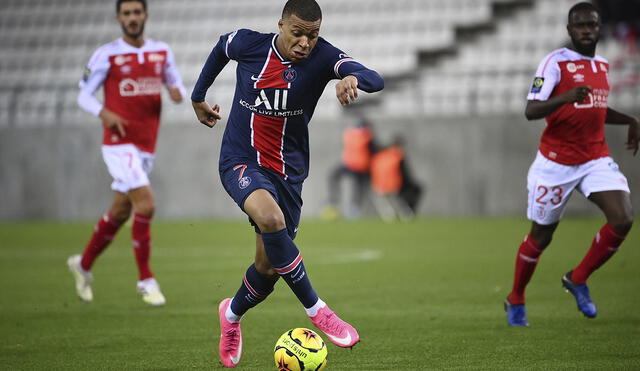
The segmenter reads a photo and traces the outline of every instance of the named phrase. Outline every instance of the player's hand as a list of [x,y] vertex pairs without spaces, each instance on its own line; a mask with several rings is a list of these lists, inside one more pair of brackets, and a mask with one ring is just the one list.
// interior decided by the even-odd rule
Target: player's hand
[[182,102],[183,98],[179,88],[175,87],[167,86],[167,89],[169,93],[171,100],[177,103],[178,103]]
[[336,84],[336,94],[337,98],[344,107],[354,101],[358,96],[358,88],[357,90],[358,81],[356,77],[352,75],[348,75]]
[[575,87],[571,90],[565,93],[567,99],[567,103],[581,102],[585,100],[588,96],[592,89],[590,86],[577,86]]
[[127,120],[126,120],[109,109],[103,108],[100,113],[99,116],[102,121],[103,126],[105,129],[117,131],[121,137],[125,137],[126,133],[125,128],[128,124]]
[[220,107],[217,103],[212,109],[207,102],[191,102],[199,122],[205,125],[210,128],[214,127],[216,124],[222,117],[219,113],[220,111]]
[[636,119],[631,123],[629,124],[627,141],[626,144],[626,148],[633,151],[634,157],[637,153],[639,148],[640,136],[640,123],[638,119]]

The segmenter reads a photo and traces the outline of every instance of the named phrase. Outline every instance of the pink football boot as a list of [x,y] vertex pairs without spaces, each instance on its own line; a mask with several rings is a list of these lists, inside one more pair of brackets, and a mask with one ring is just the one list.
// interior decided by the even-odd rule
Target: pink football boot
[[336,345],[340,347],[352,347],[359,342],[359,336],[356,330],[350,325],[338,317],[327,305],[319,309],[315,317],[309,317],[314,325],[319,329],[326,334],[329,339]]
[[236,367],[240,360],[242,352],[242,338],[240,326],[240,322],[229,322],[226,318],[225,314],[231,302],[232,298],[225,298],[219,305],[219,319],[221,332],[219,346],[219,355],[223,366],[231,368]]

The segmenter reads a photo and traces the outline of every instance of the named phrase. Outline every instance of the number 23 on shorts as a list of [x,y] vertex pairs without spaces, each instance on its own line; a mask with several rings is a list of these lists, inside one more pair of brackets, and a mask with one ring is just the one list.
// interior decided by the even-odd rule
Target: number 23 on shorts
[[560,186],[556,186],[548,187],[544,185],[538,185],[536,188],[536,192],[537,196],[535,200],[537,204],[546,205],[549,203],[554,206],[555,206],[561,203],[563,199],[563,195],[564,189]]

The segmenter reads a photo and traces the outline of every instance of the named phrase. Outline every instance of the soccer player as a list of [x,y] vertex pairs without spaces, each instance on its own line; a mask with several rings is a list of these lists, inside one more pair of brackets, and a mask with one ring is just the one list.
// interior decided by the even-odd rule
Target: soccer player
[[250,309],[262,301],[271,293],[278,278],[282,277],[303,305],[312,322],[338,346],[351,347],[360,340],[356,330],[337,316],[318,296],[312,286],[299,250],[293,241],[297,233],[302,204],[301,189],[309,169],[308,125],[325,86],[331,79],[339,79],[335,92],[340,103],[345,106],[358,97],[358,88],[369,93],[382,90],[384,83],[382,78],[318,36],[322,19],[321,9],[315,0],[289,0],[284,7],[277,34],[263,34],[244,28],[221,36],[204,65],[191,97],[197,120],[211,128],[222,118],[219,105],[210,106],[205,100],[207,90],[230,59],[237,61],[235,95],[222,141],[219,170],[222,182],[227,192],[248,216],[257,233],[255,262],[247,269],[240,287],[234,297],[222,300],[218,308],[221,332],[219,348],[221,361],[225,367],[236,367],[243,350],[239,319]]
[[[114,197],[110,208],[97,223],[83,254],[69,257],[67,263],[75,279],[77,293],[82,300],[89,302],[93,299],[91,269],[95,260],[108,245],[124,222],[133,214],[132,235],[134,253],[139,272],[138,291],[146,303],[155,306],[164,305],[166,301],[150,268],[150,224],[156,207],[148,176],[152,170],[161,109],[161,87],[166,84],[171,100],[181,102],[186,93],[172,53],[166,43],[145,38],[143,32],[148,14],[146,0],[116,0],[117,19],[122,28],[122,37],[97,49],[89,61],[80,84],[78,103],[86,111],[100,118],[104,129],[102,150],[103,158],[114,181],[111,186],[114,192]],[[94,94],[100,87],[104,86],[104,104],[98,101]]]
[[517,254],[513,287],[505,302],[508,324],[512,326],[528,326],[525,308],[525,287],[532,276],[541,254],[551,241],[572,191],[576,189],[602,210],[607,221],[594,238],[590,248],[580,263],[561,278],[562,285],[574,295],[579,311],[590,319],[597,315],[596,307],[591,298],[587,284],[588,277],[616,252],[632,226],[633,216],[627,180],[609,154],[604,134],[604,123],[628,125],[628,136],[626,146],[634,155],[638,152],[639,124],[637,119],[609,108],[607,101],[609,92],[608,75],[609,65],[605,59],[595,53],[600,27],[600,15],[591,3],[582,2],[575,5],[569,10],[567,30],[573,46],[554,51],[545,57],[539,65],[528,99],[525,114],[528,120],[546,118],[547,125],[542,135],[538,153],[528,173],[528,203],[527,216],[533,222],[530,231],[521,244]]

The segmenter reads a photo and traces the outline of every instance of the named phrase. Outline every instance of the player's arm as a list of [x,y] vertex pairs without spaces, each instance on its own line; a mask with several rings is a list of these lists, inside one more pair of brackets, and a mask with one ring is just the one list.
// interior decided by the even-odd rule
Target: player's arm
[[177,68],[174,55],[170,49],[167,49],[167,61],[165,65],[164,72],[164,81],[170,96],[171,100],[177,103],[180,103],[186,95],[186,90],[183,83],[182,79]]
[[628,125],[628,133],[626,145],[626,149],[633,150],[634,157],[638,151],[639,147],[640,137],[640,121],[636,118],[625,114],[615,110],[611,108],[607,108],[607,112],[605,121],[607,124],[622,125]]
[[109,63],[107,58],[98,50],[94,55],[85,69],[83,77],[79,84],[80,90],[77,100],[80,107],[84,110],[100,118],[102,122],[103,127],[110,130],[116,130],[120,135],[124,137],[126,133],[125,129],[127,121],[112,111],[108,109],[95,97],[95,93],[103,83],[107,76],[109,69]]
[[342,105],[347,105],[358,98],[358,89],[371,93],[379,91],[384,88],[384,80],[376,71],[369,69],[351,58],[345,57],[337,61],[334,67],[334,71],[337,77],[342,80],[336,86],[336,96]]
[[213,108],[205,101],[207,91],[213,83],[215,79],[230,60],[229,54],[229,45],[234,37],[235,33],[222,36],[211,52],[205,63],[193,90],[191,97],[193,107],[199,122],[209,127],[213,127],[221,117],[220,113],[220,106],[216,104]]
[[564,104],[579,102],[583,101],[591,91],[591,86],[578,86],[564,93],[545,100],[528,100],[525,110],[525,115],[528,120],[534,120],[543,118],[553,113]]

